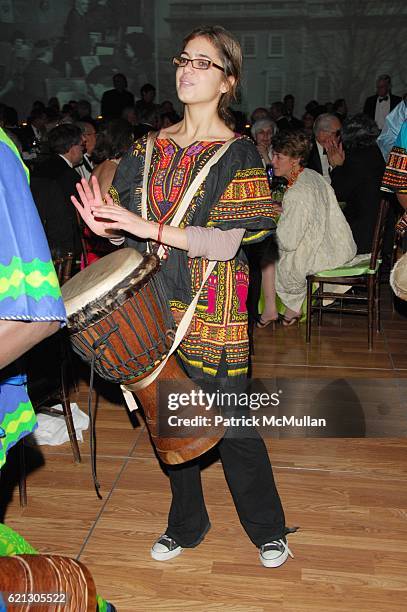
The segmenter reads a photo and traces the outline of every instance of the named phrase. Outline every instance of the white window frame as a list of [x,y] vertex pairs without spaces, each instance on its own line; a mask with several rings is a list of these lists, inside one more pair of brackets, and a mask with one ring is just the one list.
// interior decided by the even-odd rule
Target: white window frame
[[[266,72],[266,81],[265,102],[265,106],[268,108],[273,103],[277,101],[282,101],[285,89],[285,74],[281,72]],[[280,95],[270,99],[270,93],[269,80],[274,77],[280,78],[281,84],[281,91]]]
[[[269,33],[268,38],[268,57],[273,58],[283,58],[285,55],[285,34]],[[274,53],[272,50],[272,42],[273,38],[279,38],[281,41],[281,52],[279,53]]]

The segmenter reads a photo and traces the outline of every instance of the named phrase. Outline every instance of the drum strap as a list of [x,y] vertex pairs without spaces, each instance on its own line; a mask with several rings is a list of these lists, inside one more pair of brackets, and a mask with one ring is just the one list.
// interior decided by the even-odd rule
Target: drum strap
[[[130,411],[134,411],[138,407],[132,392],[136,392],[149,386],[159,375],[165,366],[169,358],[176,350],[180,344],[186,333],[192,320],[198,301],[204,286],[218,261],[210,261],[206,269],[203,280],[200,287],[186,311],[177,328],[172,346],[164,360],[161,363],[151,374],[140,381],[129,386],[121,385],[121,387],[125,400]],[[196,192],[207,176],[212,166],[217,163],[237,137],[233,137],[224,143],[199,172],[187,190],[170,224],[171,226],[178,227],[184,216],[190,203]],[[142,217],[147,220],[147,188],[149,171],[151,163],[153,148],[158,132],[150,132],[147,138],[141,207]],[[164,254],[164,248],[161,244],[157,253],[161,260]]]

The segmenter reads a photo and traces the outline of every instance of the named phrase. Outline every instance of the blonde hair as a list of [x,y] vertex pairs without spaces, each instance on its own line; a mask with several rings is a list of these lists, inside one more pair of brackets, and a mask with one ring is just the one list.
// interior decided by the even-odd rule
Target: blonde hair
[[[216,25],[214,26],[200,26],[191,31],[184,39],[183,43],[184,47],[192,40],[198,37],[203,37],[213,44],[219,53],[222,65],[224,69],[224,75],[228,85],[228,90],[221,95],[218,105],[218,113],[221,119],[225,121],[228,125],[232,123],[233,119],[228,109],[231,103],[237,99],[237,91],[241,80],[242,60],[242,52],[240,44],[231,33],[221,26]],[[228,79],[229,76],[235,77],[232,85]]]

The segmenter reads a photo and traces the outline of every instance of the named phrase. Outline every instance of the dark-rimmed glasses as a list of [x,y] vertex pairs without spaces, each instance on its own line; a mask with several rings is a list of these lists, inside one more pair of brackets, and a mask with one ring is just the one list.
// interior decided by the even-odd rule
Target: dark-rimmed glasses
[[203,58],[196,58],[192,59],[182,56],[175,56],[172,60],[173,65],[177,67],[183,67],[187,66],[188,62],[190,62],[193,68],[200,70],[208,70],[212,66],[224,72],[224,68],[221,66],[213,62],[212,60]]

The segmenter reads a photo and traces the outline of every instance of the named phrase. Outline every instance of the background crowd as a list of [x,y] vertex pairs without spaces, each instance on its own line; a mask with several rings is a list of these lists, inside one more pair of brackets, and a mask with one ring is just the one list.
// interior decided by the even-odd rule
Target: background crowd
[[[117,247],[95,236],[83,226],[71,202],[71,195],[76,194],[76,184],[81,176],[87,179],[93,174],[99,178],[103,193],[111,186],[120,159],[133,141],[149,132],[177,123],[180,119],[170,99],[157,103],[155,86],[149,83],[142,84],[139,92],[129,91],[126,74],[114,73],[111,88],[103,91],[99,116],[92,116],[92,106],[86,99],[72,100],[61,107],[56,96],[44,103],[38,79],[33,79],[32,108],[28,118],[19,118],[14,108],[0,101],[0,125],[13,140],[31,171],[31,190],[42,220],[52,253],[57,256],[70,252],[82,268]],[[380,75],[376,83],[376,92],[366,100],[359,113],[349,116],[345,98],[324,102],[310,100],[302,111],[296,112],[294,96],[290,94],[272,104],[270,108],[260,107],[253,109],[249,116],[230,108],[229,124],[235,132],[254,139],[267,172],[273,201],[281,208],[282,226],[287,227],[288,194],[286,198],[287,208],[284,216],[284,195],[290,184],[290,172],[276,172],[275,142],[280,144],[279,154],[298,161],[298,167],[313,170],[322,180],[314,184],[310,213],[312,220],[320,219],[315,229],[317,235],[327,233],[327,224],[318,212],[316,203],[322,196],[322,208],[333,197],[339,204],[350,230],[355,246],[347,250],[353,255],[369,253],[382,192],[382,181],[388,155],[407,116],[407,99],[392,94],[390,75]],[[291,282],[283,257],[278,271],[279,252],[275,239],[247,253],[252,269],[252,293],[249,297],[249,310],[257,318],[257,304],[262,272],[265,296],[272,295],[271,303],[266,299],[265,313],[259,324],[263,326],[276,318],[275,295],[275,278],[270,276],[275,264],[282,294],[286,294],[286,284]],[[293,249],[301,253],[300,243],[310,232],[304,220],[299,223],[300,215],[304,213],[307,196],[301,191],[295,195],[298,202],[288,224],[290,233],[299,224],[301,235]],[[394,227],[403,210],[395,197],[392,202],[385,241],[385,259],[390,260],[393,245]],[[344,250],[338,234],[330,244]],[[280,137],[285,134],[294,136],[285,140]]]

